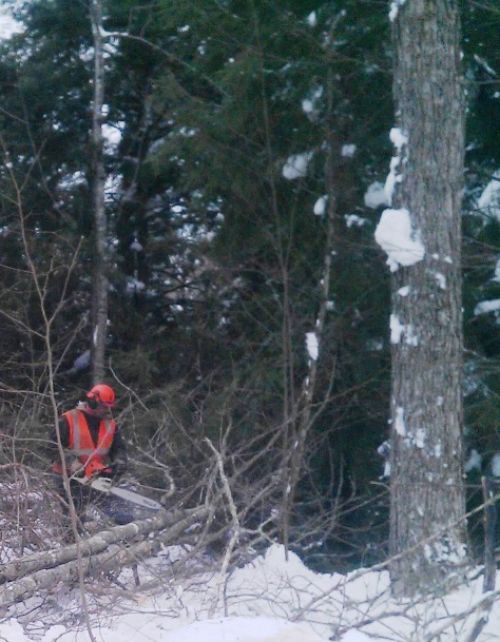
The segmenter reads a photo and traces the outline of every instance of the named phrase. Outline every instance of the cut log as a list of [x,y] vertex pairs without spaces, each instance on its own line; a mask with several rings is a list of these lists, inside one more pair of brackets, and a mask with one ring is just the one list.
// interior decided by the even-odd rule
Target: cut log
[[[198,519],[203,519],[207,512],[206,508],[202,507],[183,512],[183,518],[179,520],[179,514],[163,513],[150,519],[108,529],[97,534],[87,540],[55,550],[27,557],[4,565],[1,570],[4,586],[0,588],[0,604],[6,607],[23,600],[40,590],[48,588],[60,582],[66,583],[78,581],[78,566],[80,562],[83,576],[122,567],[151,555],[162,545],[176,542],[181,534]],[[158,533],[157,537],[134,542],[137,538],[146,536],[154,532]],[[81,560],[78,560],[78,546],[80,550]]]

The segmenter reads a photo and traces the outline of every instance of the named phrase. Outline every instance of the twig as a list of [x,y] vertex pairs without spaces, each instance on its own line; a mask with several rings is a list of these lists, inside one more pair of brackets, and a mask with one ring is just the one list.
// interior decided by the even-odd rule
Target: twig
[[223,460],[221,455],[214,446],[209,438],[204,439],[214,454],[216,459],[219,475],[223,486],[223,490],[228,502],[230,512],[232,519],[232,528],[231,537],[225,552],[217,583],[216,595],[212,609],[213,611],[216,607],[218,602],[218,595],[220,588],[225,582],[230,559],[236,545],[239,539],[241,531],[241,527],[238,515],[227,476],[224,470]]

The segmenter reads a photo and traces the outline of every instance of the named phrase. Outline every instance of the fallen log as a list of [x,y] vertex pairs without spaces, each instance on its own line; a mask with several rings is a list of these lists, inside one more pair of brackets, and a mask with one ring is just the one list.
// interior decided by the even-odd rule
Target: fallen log
[[[120,526],[116,526],[100,532],[87,539],[57,549],[31,555],[0,565],[0,584],[7,584],[28,576],[32,576],[38,572],[47,573],[52,569],[57,569],[66,564],[77,561],[79,557],[86,559],[90,557],[95,560],[99,554],[116,544],[122,545],[130,543],[151,533],[167,530],[162,536],[162,541],[165,534],[171,541],[190,526],[198,519],[202,519],[208,511],[204,506],[180,512],[170,513],[163,511],[159,514],[147,519]],[[4,603],[2,596],[7,589],[0,589],[0,604]]]

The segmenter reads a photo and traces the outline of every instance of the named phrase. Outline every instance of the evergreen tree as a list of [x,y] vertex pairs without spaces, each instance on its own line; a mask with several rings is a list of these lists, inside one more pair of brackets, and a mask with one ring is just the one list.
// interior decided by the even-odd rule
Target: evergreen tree
[[[267,523],[273,537],[279,530],[292,545],[307,545],[310,558],[340,562],[372,539],[365,561],[384,554],[387,517],[383,483],[372,484],[382,474],[383,460],[374,453],[385,437],[390,389],[389,278],[372,237],[384,202],[380,188],[386,176],[392,116],[389,31],[385,3],[244,0],[221,2],[107,0],[103,5],[103,61],[106,78],[102,114],[109,310],[106,349],[118,378],[147,399],[146,408],[130,405],[135,437],[144,447],[159,443],[157,457],[174,459],[180,486],[197,483],[206,465],[202,436],[218,440],[224,427],[231,426],[228,447],[236,462],[256,462],[234,480],[238,501],[249,508],[248,522]],[[94,57],[89,2],[32,0],[20,11],[27,30],[1,45],[0,74],[2,91],[1,134],[10,165],[0,168],[0,281],[5,332],[2,336],[2,375],[11,389],[47,389],[46,350],[36,333],[44,326],[23,250],[15,182],[22,187],[22,211],[37,268],[46,278],[47,299],[53,311],[65,292],[53,334],[58,394],[71,396],[90,383],[85,360],[94,325],[90,318],[95,257],[92,150],[92,85]],[[495,456],[498,379],[495,311],[480,313],[479,303],[496,300],[497,219],[478,212],[482,194],[498,170],[493,134],[486,122],[499,104],[491,78],[494,14],[469,2],[463,6],[469,113],[465,231],[465,330],[468,349],[466,416],[471,446]],[[310,549],[309,544],[325,539],[313,534],[321,520],[328,543]],[[164,417],[174,415],[184,430],[170,430]],[[72,275],[64,288],[68,265]],[[320,347],[313,360],[315,339]]]

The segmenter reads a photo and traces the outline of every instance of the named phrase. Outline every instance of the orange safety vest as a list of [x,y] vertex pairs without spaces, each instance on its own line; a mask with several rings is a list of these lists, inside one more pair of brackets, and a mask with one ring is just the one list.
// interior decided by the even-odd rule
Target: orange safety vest
[[[74,469],[74,464],[77,464],[86,477],[90,477],[95,473],[104,469],[107,465],[108,454],[113,442],[116,431],[116,422],[110,418],[102,419],[99,424],[97,444],[93,441],[85,414],[81,411],[75,409],[62,414],[68,422],[69,429],[65,465],[69,475]],[[61,463],[56,463],[52,466],[54,472],[62,474],[63,470]]]

